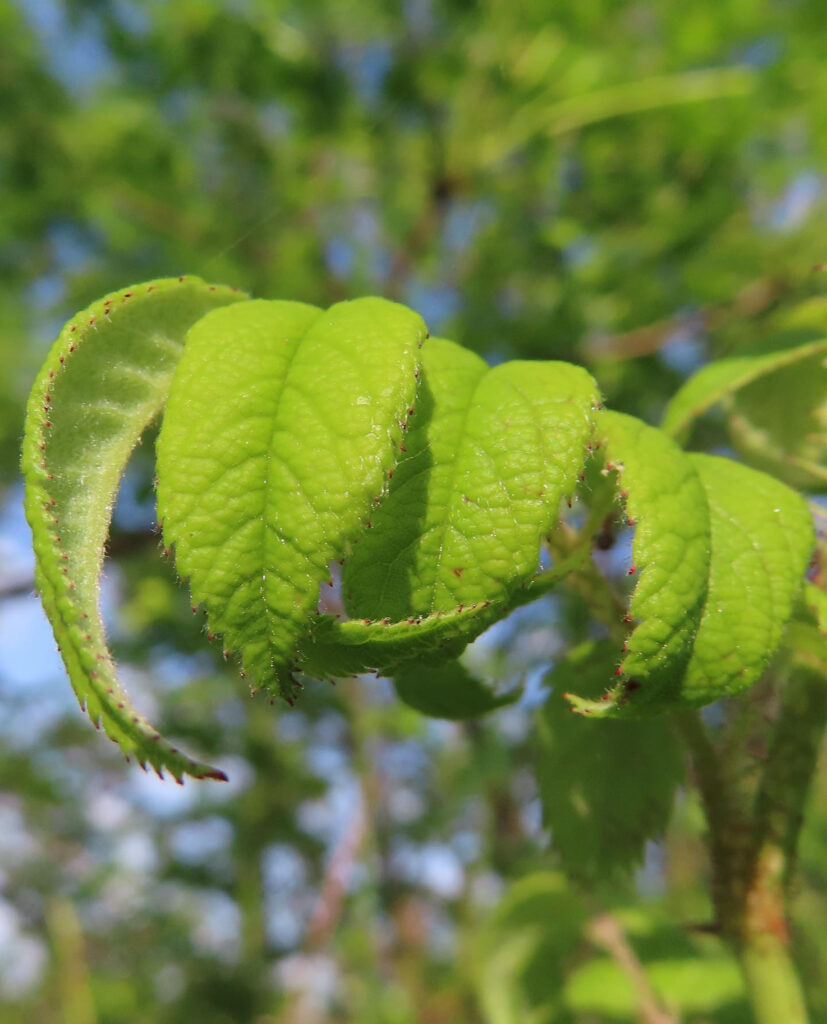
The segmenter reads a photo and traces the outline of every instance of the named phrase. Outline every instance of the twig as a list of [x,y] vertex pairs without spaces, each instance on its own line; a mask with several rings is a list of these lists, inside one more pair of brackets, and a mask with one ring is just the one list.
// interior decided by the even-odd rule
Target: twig
[[712,894],[719,928],[729,941],[736,944],[740,941],[743,907],[746,894],[746,875],[750,854],[751,828],[729,777],[702,721],[697,712],[689,711],[675,716],[677,725],[689,749],[709,829],[708,839],[712,871]]
[[641,1024],[679,1024],[679,1017],[663,1007],[626,935],[617,919],[609,913],[602,913],[588,924],[586,935],[593,944],[604,949],[612,958],[621,970],[630,979],[635,995]]
[[341,916],[353,869],[365,834],[366,818],[363,798],[360,792],[358,804],[331,857],[325,872],[318,899],[310,917],[303,946],[306,953],[323,948],[332,935]]
[[746,318],[759,316],[774,305],[792,287],[791,282],[775,276],[767,276],[751,282],[744,286],[730,303],[704,307],[691,313],[668,318],[621,334],[596,337],[584,343],[588,356],[595,359],[612,360],[623,360],[652,354],[658,351],[680,330],[706,331],[720,328],[733,321],[741,321]]
[[[139,531],[118,532],[111,536],[107,544],[106,554],[108,558],[119,558],[151,547],[159,544],[159,534],[153,530],[141,530]],[[0,600],[12,599],[23,596],[33,595],[35,591],[35,582],[33,576],[28,575],[13,579],[0,581]]]

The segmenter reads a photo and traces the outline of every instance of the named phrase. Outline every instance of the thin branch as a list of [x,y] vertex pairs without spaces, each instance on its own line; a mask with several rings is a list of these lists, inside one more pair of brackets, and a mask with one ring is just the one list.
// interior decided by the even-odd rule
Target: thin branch
[[367,823],[363,797],[360,792],[358,803],[327,865],[318,898],[307,927],[303,948],[305,953],[324,948],[334,931],[341,917],[349,885],[364,837]]
[[697,712],[689,711],[675,716],[677,726],[689,750],[709,829],[708,839],[712,871],[712,892],[718,928],[732,943],[740,941],[746,886],[745,870],[747,865],[751,835],[750,826],[731,780],[702,720]]
[[626,935],[617,919],[609,913],[603,913],[589,923],[586,934],[590,941],[607,952],[630,981],[635,995],[641,1024],[678,1024],[680,1017],[663,1007]]
[[30,576],[26,576],[18,579],[13,579],[0,581],[0,600],[14,599],[18,597],[34,595],[34,579]]
[[730,303],[706,306],[691,313],[668,318],[621,334],[596,337],[584,344],[590,358],[608,360],[623,360],[652,354],[658,351],[679,331],[708,331],[718,329],[729,323],[759,316],[773,306],[792,286],[790,282],[777,276],[767,276],[750,282],[741,289]]

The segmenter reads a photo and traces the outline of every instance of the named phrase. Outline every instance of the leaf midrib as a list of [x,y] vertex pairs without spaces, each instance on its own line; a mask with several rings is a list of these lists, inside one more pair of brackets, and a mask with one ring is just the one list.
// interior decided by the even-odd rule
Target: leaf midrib
[[[324,314],[321,309],[314,318],[301,333],[287,359],[283,375],[273,407],[272,424],[266,453],[263,477],[262,516],[262,528],[259,554],[262,573],[259,585],[259,594],[264,611],[268,637],[269,659],[271,669],[275,674],[277,667],[272,652],[272,637],[276,631],[273,626],[275,610],[270,607],[266,597],[267,579],[269,575],[276,575],[284,582],[288,582],[283,575],[279,575],[275,568],[266,563],[268,529],[276,529],[275,524],[270,525],[268,513],[271,507],[271,464],[273,460],[276,435],[282,430],[279,420],[280,408],[292,366],[309,331]],[[284,538],[286,543],[291,544],[290,538]],[[287,466],[293,476],[293,471]]]

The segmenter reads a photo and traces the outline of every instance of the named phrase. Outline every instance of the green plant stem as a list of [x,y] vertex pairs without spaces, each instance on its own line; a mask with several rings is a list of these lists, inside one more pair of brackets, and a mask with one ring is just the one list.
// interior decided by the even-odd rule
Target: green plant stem
[[47,907],[47,927],[54,954],[54,969],[61,1019],[69,1024],[97,1024],[98,1016],[96,1011],[82,928],[75,908],[71,901],[62,896],[54,896]]
[[815,770],[822,738],[827,720],[827,688],[822,673],[804,664],[793,665],[785,690],[783,707],[776,726],[768,758],[756,796],[754,814],[754,834],[743,916],[742,936],[738,952],[749,995],[759,1024],[781,1021],[799,1024],[808,1020],[805,1000],[789,950],[786,904],[808,792]]
[[769,755],[758,787],[753,813],[749,814],[733,780],[728,777],[725,764],[696,712],[679,715],[678,724],[692,756],[709,827],[709,842],[713,873],[713,895],[720,932],[738,957],[757,1024],[807,1024],[809,1019],[805,999],[790,952],[787,921],[787,896],[807,793],[815,768],[821,739],[827,720],[827,689],[820,673],[798,664],[789,679]]
[[749,998],[757,1024],[807,1024],[809,1018],[800,983],[785,941],[775,936],[765,934],[742,948],[739,957]]
[[816,767],[821,742],[827,722],[827,683],[821,673],[802,663],[797,663],[792,670],[785,689],[783,707],[776,726],[766,765],[762,775],[755,803],[755,860],[759,860],[762,849],[777,848],[782,859],[778,881],[779,886],[787,888],[794,867],[798,837],[803,823],[805,806]]
[[698,712],[692,711],[676,715],[676,723],[691,755],[697,782],[708,825],[708,841],[712,873],[712,896],[716,914],[716,925],[723,937],[733,945],[738,945],[741,931],[740,921],[745,897],[745,876],[750,854],[750,828],[742,801],[739,800],[733,780],[729,778],[721,759]]

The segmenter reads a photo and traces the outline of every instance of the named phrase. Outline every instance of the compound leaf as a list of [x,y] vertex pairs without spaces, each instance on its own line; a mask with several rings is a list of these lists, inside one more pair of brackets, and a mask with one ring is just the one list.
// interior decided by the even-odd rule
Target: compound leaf
[[206,606],[211,630],[224,636],[226,646],[241,653],[244,668],[256,684],[290,697],[297,645],[306,632],[331,560],[343,558],[352,537],[361,530],[396,461],[405,422],[416,393],[419,348],[427,333],[420,317],[403,307],[379,298],[341,303],[324,312],[296,302],[254,301],[235,311],[217,310],[195,325],[176,373],[158,442],[159,512],[167,541],[175,545],[178,570],[189,579],[194,599]]
[[147,282],[106,296],[72,319],[62,330],[35,383],[28,405],[22,464],[26,482],[26,512],[33,534],[37,584],[76,695],[92,720],[129,755],[161,772],[166,767],[180,782],[182,775],[222,777],[219,771],[194,762],[164,742],[148,721],[135,711],[117,679],[99,613],[99,580],[112,506],[126,462],[142,432],[163,406],[188,328],[212,308],[236,303],[245,296],[229,288],[208,285],[195,277]]

